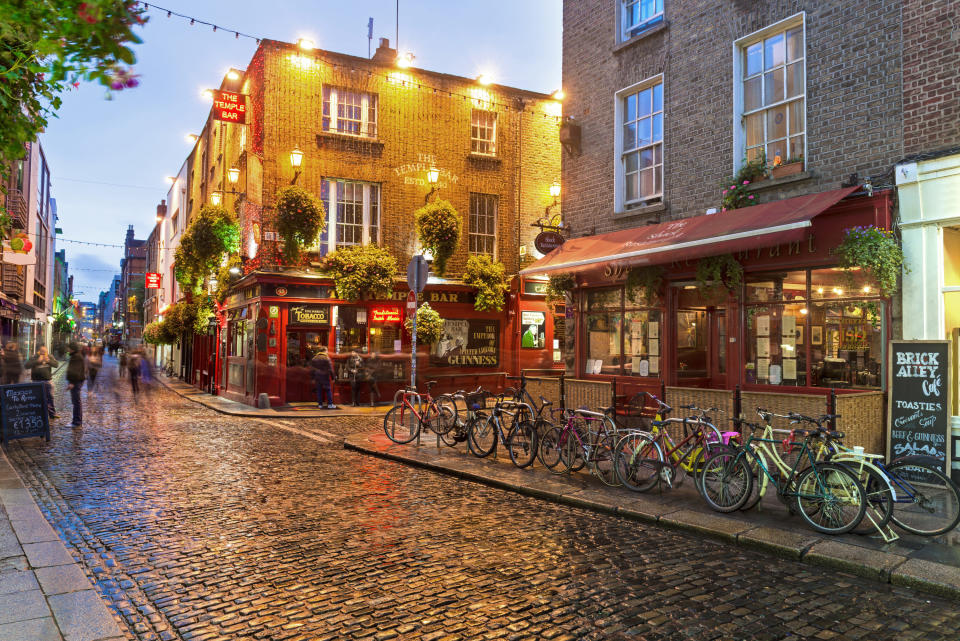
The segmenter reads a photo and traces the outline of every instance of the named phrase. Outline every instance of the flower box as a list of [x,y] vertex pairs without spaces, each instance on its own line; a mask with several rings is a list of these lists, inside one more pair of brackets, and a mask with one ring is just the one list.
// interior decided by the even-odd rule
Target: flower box
[[783,178],[801,173],[804,169],[804,162],[802,161],[789,163],[776,166],[771,169],[771,178],[776,179]]

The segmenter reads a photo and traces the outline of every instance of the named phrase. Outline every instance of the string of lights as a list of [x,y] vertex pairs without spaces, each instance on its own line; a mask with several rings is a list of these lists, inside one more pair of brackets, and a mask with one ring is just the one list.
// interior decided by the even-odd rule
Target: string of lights
[[[464,101],[479,101],[489,106],[501,108],[508,112],[512,110],[542,115],[544,119],[553,118],[558,124],[561,120],[561,116],[547,111],[529,108],[525,105],[518,107],[509,103],[498,102],[488,98],[480,99],[475,95],[470,95],[431,85],[419,80],[408,80],[395,75],[406,71],[403,69],[387,74],[366,71],[368,78],[374,77],[406,87],[432,91],[434,95],[445,95],[449,98],[459,98]],[[152,3],[140,2],[147,10],[153,9],[167,14],[167,18],[176,17],[189,21],[190,25],[199,24],[212,27],[214,32],[219,31],[226,33],[233,33],[236,38],[242,37],[254,40],[259,44],[264,38],[246,34],[230,28],[225,28],[217,24],[184,14],[173,11]],[[336,70],[347,69],[353,72],[355,68],[327,60],[323,62]],[[558,101],[563,97],[559,91],[552,97]]]

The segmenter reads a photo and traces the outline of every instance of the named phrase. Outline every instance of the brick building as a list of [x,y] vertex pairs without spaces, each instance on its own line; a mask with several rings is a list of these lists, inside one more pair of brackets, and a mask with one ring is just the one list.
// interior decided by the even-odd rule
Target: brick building
[[[119,317],[122,322],[122,340],[128,346],[138,346],[141,342],[143,325],[142,321],[143,313],[143,289],[147,251],[147,244],[145,240],[135,239],[134,228],[130,224],[126,234],[124,246],[124,256],[121,260],[120,288],[117,303],[119,310]],[[139,304],[131,299],[139,294]]]
[[[225,395],[251,403],[263,392],[275,403],[314,399],[306,363],[321,344],[328,347],[339,371],[348,352],[382,355],[381,387],[384,395],[409,378],[409,337],[402,327],[407,286],[399,279],[391,301],[337,301],[329,280],[318,271],[318,258],[344,245],[376,243],[396,256],[401,272],[418,249],[413,214],[429,197],[448,199],[464,218],[463,238],[442,279],[432,278],[424,296],[448,322],[448,332],[461,338],[461,351],[486,355],[473,366],[456,365],[440,347],[419,356],[426,376],[441,376],[447,386],[502,383],[504,373],[523,367],[554,367],[553,322],[544,303],[542,282],[514,280],[509,303],[502,312],[476,312],[472,306],[472,290],[459,280],[470,253],[490,253],[512,275],[535,258],[533,223],[548,209],[560,212],[550,187],[559,181],[559,104],[548,95],[397,65],[397,54],[384,39],[371,60],[269,40],[261,43],[245,71],[230,71],[219,88],[245,96],[245,125],[209,118],[188,158],[180,225],[188,222],[201,203],[219,200],[241,212],[243,272],[226,304],[222,326],[205,338],[197,337],[187,374],[204,389],[217,382]],[[278,189],[295,182],[323,201],[328,225],[306,264],[295,269],[278,266],[273,207]],[[521,319],[536,317],[540,334],[535,348],[521,349]],[[439,194],[432,194],[427,172],[437,169]],[[289,159],[294,150],[302,154],[302,165],[294,170]],[[231,182],[229,169],[239,169],[236,182]]]
[[[598,381],[616,381],[620,392],[674,387],[674,400],[700,390],[719,390],[716,402],[726,402],[736,385],[750,392],[806,394],[817,408],[830,390],[867,392],[870,416],[881,417],[886,341],[899,333],[899,302],[880,297],[877,285],[860,278],[855,288],[842,277],[834,251],[849,227],[873,225],[891,230],[895,211],[893,167],[905,154],[907,130],[924,126],[930,91],[950,101],[956,84],[936,84],[911,95],[927,70],[907,66],[920,41],[908,42],[910,10],[892,2],[663,0],[581,0],[564,2],[563,86],[566,94],[562,135],[568,142],[563,158],[564,217],[577,237],[524,273],[575,275],[573,327],[568,325],[570,371]],[[749,161],[783,166],[746,184],[732,180]],[[875,425],[848,424],[848,429],[864,428],[863,444],[882,450],[882,434]],[[754,206],[721,212],[724,191],[740,193]],[[651,302],[623,285],[630,274],[658,294]],[[704,291],[701,284],[711,273],[731,291]],[[743,270],[742,285],[730,276],[730,258]],[[956,119],[943,118],[943,127],[956,127]]]

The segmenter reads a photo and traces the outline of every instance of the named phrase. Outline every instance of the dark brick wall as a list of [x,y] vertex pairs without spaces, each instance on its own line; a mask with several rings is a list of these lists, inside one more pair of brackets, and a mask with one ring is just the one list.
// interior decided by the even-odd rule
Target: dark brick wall
[[929,152],[957,146],[960,142],[960,4],[955,0],[905,0],[903,11],[903,32],[904,48],[903,63],[904,115],[903,134],[906,155]]
[[[806,12],[807,167],[811,175],[806,179],[757,191],[759,202],[835,188],[854,171],[862,177],[883,175],[903,155],[900,56],[900,2],[894,0],[830,1],[665,0],[667,27],[627,45],[616,45],[616,0],[565,0],[564,9],[563,85],[567,95],[563,113],[582,122],[582,156],[563,155],[564,211],[576,235],[604,232],[656,221],[704,214],[709,207],[719,207],[721,184],[734,170],[733,101],[733,41],[802,11]],[[657,74],[664,73],[664,212],[619,217],[614,211],[614,92]]]

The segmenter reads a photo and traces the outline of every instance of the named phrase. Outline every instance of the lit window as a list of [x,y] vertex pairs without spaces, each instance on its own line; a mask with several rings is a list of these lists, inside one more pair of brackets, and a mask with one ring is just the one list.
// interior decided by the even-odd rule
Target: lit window
[[380,184],[331,179],[324,179],[321,184],[321,198],[327,214],[327,224],[314,249],[322,255],[339,247],[362,244],[379,244]]
[[470,193],[469,228],[468,244],[470,253],[475,254],[484,254],[495,256],[498,196],[486,194]]
[[496,130],[497,114],[494,112],[476,109],[472,111],[471,142],[471,149],[472,153],[492,156],[496,154]]
[[619,125],[616,137],[617,149],[620,159],[618,166],[617,205],[618,210],[634,205],[648,204],[663,199],[663,81],[658,78],[617,93],[617,121]]
[[621,38],[624,42],[637,35],[646,29],[662,21],[664,16],[663,9],[663,0],[621,0],[622,13],[621,18]]
[[377,95],[368,93],[351,91],[337,87],[324,86],[322,96],[322,131],[362,137],[377,138]]
[[737,140],[737,157],[749,161],[763,158],[767,164],[774,164],[777,158],[782,162],[801,159],[805,152],[805,49],[802,16],[788,19],[785,26],[776,26],[738,42],[737,61],[741,131]]

